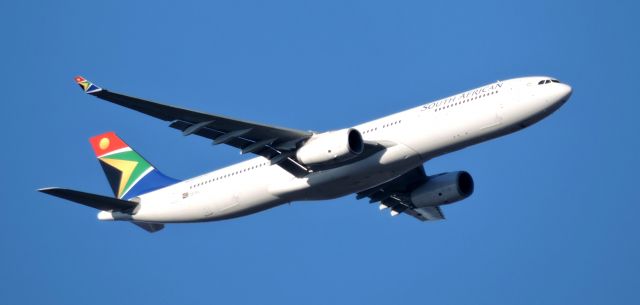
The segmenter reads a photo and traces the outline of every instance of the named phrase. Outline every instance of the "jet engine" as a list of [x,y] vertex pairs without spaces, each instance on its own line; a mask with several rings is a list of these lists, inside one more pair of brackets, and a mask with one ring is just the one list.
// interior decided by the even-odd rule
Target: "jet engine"
[[362,153],[364,147],[364,143],[361,135],[359,131],[353,128],[338,130],[314,135],[297,150],[296,157],[300,162],[306,165],[312,165],[336,163],[348,160]]
[[464,171],[444,173],[428,177],[430,178],[426,182],[411,193],[411,200],[414,205],[419,208],[424,207],[430,207],[453,203],[469,197],[474,192],[474,183],[470,174]]

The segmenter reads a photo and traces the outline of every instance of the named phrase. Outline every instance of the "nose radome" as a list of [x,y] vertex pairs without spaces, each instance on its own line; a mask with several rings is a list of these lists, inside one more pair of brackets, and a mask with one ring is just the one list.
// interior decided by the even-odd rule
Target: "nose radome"
[[560,90],[559,88],[560,92],[561,100],[564,101],[568,100],[572,93],[572,87],[566,84],[559,84]]

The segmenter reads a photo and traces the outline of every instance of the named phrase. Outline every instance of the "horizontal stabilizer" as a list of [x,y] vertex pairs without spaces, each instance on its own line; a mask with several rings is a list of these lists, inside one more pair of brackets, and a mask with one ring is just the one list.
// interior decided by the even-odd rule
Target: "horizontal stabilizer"
[[100,210],[106,211],[117,210],[125,210],[135,208],[137,203],[105,196],[94,194],[63,188],[52,187],[48,188],[39,189],[40,192],[78,203],[87,206]]

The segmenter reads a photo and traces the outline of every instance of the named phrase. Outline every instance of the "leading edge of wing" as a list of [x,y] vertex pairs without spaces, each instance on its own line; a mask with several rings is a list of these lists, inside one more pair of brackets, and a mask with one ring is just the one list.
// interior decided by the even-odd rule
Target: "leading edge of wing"
[[[110,102],[157,118],[166,121],[171,121],[180,120],[193,123],[194,124],[208,122],[212,125],[221,126],[222,129],[237,130],[252,128],[252,133],[260,133],[260,130],[269,130],[275,132],[271,137],[285,137],[290,140],[294,138],[305,138],[309,137],[313,134],[306,131],[267,125],[245,120],[241,120],[221,115],[214,114],[210,114],[155,102],[118,93],[110,91],[98,86],[81,76],[75,78],[77,83],[83,90],[86,93]],[[250,132],[247,136],[251,136]]]

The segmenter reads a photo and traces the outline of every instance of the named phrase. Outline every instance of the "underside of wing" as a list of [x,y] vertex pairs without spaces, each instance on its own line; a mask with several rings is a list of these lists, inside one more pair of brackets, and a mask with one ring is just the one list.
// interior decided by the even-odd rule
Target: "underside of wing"
[[411,192],[420,186],[427,182],[428,178],[422,166],[420,166],[390,181],[375,187],[358,193],[356,198],[360,199],[368,197],[370,203],[375,203],[379,202],[381,210],[389,209],[392,216],[404,213],[414,217],[419,220],[423,221],[434,220],[440,220],[445,218],[439,206],[417,207],[411,200]]
[[251,153],[259,155],[271,160],[271,164],[277,164],[296,176],[303,176],[308,173],[308,169],[295,160],[292,156],[298,144],[312,136],[311,132],[273,126],[212,114],[195,111],[129,96],[109,91],[98,86],[81,77],[77,77],[76,81],[86,93],[110,102],[148,115],[166,121],[171,122],[170,127],[180,130],[185,136],[194,134],[213,140],[213,144],[225,144],[241,149],[241,153]]

